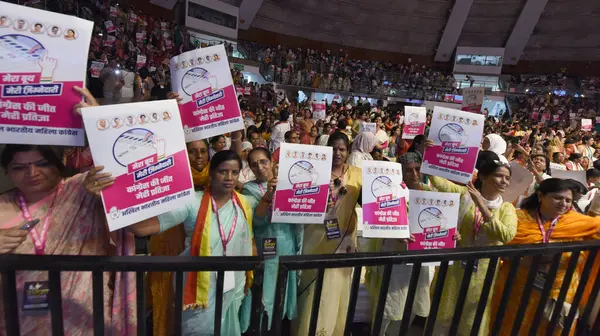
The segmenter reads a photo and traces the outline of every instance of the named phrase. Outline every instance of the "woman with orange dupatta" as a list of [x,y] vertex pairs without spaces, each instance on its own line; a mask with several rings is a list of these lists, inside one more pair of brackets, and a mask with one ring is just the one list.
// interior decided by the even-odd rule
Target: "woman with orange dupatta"
[[[550,178],[540,183],[537,193],[527,198],[517,212],[518,222],[517,234],[508,245],[559,242],[571,242],[594,239],[598,238],[597,234],[600,227],[600,219],[583,215],[572,210],[573,192],[571,183],[565,180]],[[579,256],[578,265],[571,281],[565,301],[562,307],[554,307],[559,294],[570,258],[570,253],[564,253],[561,258],[560,265],[542,316],[542,320],[538,328],[537,335],[546,334],[546,330],[553,311],[559,308],[560,316],[554,335],[562,333],[563,324],[570,310],[574,309],[571,304],[578,286],[580,275],[586,258]],[[500,328],[498,334],[503,335],[510,334],[525,286],[532,259],[528,257],[521,260],[512,288],[501,326],[493,326],[493,320],[490,327]],[[519,335],[527,335],[532,324],[553,255],[542,260],[539,266],[533,289],[523,320],[517,322],[520,326]],[[497,311],[511,265],[511,261],[505,262],[501,265],[495,285],[492,307],[492,316],[496,316]],[[572,325],[571,330],[572,335],[575,329]]]
[[[242,165],[238,154],[228,149],[215,154],[210,163],[210,187],[203,191],[196,191],[194,202],[182,204],[180,208],[146,220],[127,228],[137,236],[148,236],[158,234],[183,223],[186,236],[185,249],[180,255],[185,256],[255,256],[252,228],[253,209],[257,206],[256,202],[240,194],[235,191]],[[184,274],[184,289],[183,306],[175,309],[183,309],[182,325],[183,335],[214,335],[214,312],[216,301],[216,272],[190,272]],[[245,294],[252,281],[252,274],[241,271],[225,272],[221,326],[221,335],[240,335],[247,326],[248,314],[239,314]]]
[[[172,302],[174,301],[173,280],[173,272],[148,272],[148,278],[149,302],[152,306],[153,322],[153,336],[168,336],[173,328],[173,307]],[[194,186],[198,190],[203,190],[209,187],[209,145],[206,139],[193,141],[186,144]],[[186,235],[183,225],[178,225],[160,234],[151,237],[149,243],[149,253],[153,256],[178,256],[185,248],[185,239]]]

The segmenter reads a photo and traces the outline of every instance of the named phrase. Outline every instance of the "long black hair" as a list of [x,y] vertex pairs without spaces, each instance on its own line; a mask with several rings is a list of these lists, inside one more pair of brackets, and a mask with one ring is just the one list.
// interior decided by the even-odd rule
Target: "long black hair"
[[503,167],[509,170],[509,173],[512,174],[512,172],[509,166],[503,163],[498,160],[489,160],[487,161],[483,161],[478,169],[478,173],[477,178],[474,183],[475,189],[481,190],[482,184],[482,178],[490,175],[496,172],[499,168]]
[[538,187],[535,193],[528,197],[523,201],[521,205],[521,209],[527,210],[531,212],[534,212],[539,210],[541,200],[538,195],[538,192],[544,195],[551,193],[561,192],[569,190],[573,191],[574,185],[570,181],[556,178],[550,178],[541,182]]

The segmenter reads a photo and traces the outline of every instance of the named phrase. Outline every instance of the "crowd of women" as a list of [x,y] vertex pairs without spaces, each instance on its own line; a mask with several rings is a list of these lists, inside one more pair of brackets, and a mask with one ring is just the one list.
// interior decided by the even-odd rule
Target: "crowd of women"
[[[15,188],[0,196],[0,253],[88,255],[127,255],[133,253],[133,236],[150,238],[151,255],[232,256],[262,255],[264,238],[276,240],[276,258],[266,259],[262,301],[269,317],[267,329],[272,323],[278,255],[345,254],[357,252],[405,251],[408,240],[370,239],[365,245],[357,230],[362,182],[361,165],[366,160],[387,160],[401,162],[405,189],[457,193],[461,195],[457,247],[466,247],[578,241],[598,239],[600,202],[592,195],[600,178],[594,134],[568,128],[550,131],[523,121],[512,120],[506,123],[488,117],[476,170],[476,178],[465,186],[437,176],[424,176],[420,171],[423,152],[432,144],[424,134],[411,141],[402,139],[402,117],[379,107],[347,102],[328,105],[325,119],[313,120],[309,102],[294,105],[283,99],[280,104],[270,109],[255,109],[244,114],[247,129],[187,144],[192,176],[197,190],[195,200],[172,211],[112,233],[108,232],[102,213],[100,191],[112,185],[111,174],[100,167],[78,167],[83,173],[69,174],[57,149],[45,146],[7,145],[1,156],[1,164]],[[326,218],[337,218],[340,236],[330,237],[322,225],[300,225],[271,222],[271,206],[276,185],[279,148],[283,142],[333,147],[330,195]],[[216,292],[216,275],[210,271],[185,274],[183,307],[173,307],[173,280],[169,274],[151,273],[148,278],[156,335],[168,335],[172,328],[172,309],[183,309],[183,328],[186,335],[212,335]],[[328,269],[325,274],[317,327],[318,335],[339,335],[343,333],[349,300],[352,273],[350,269]],[[66,331],[72,335],[92,334],[91,274],[63,271],[62,278],[63,304]],[[105,322],[115,335],[135,333],[135,291],[128,274],[107,274],[105,281]],[[509,261],[499,265],[491,297],[481,322],[474,319],[489,262],[483,258],[475,264],[458,332],[466,334],[475,323],[480,324],[480,335],[488,334],[510,266]],[[284,318],[292,335],[307,335],[315,287],[316,271],[289,273],[284,295]],[[222,335],[239,335],[248,329],[252,273],[226,272],[222,319]],[[381,334],[396,335],[402,319],[411,271],[411,266],[395,266],[385,305]],[[456,263],[448,269],[436,324],[436,335],[444,335],[450,325],[464,270],[464,264]],[[510,185],[513,162],[530,169],[534,179],[518,205],[502,200]],[[422,267],[412,315],[429,316],[430,290],[437,270],[433,267]],[[503,327],[510,328],[520,302],[530,261],[525,257],[519,265],[519,277],[512,287]],[[23,335],[42,335],[50,331],[48,314],[20,310]],[[572,170],[587,169],[588,184],[550,177],[550,162]],[[558,308],[562,317],[568,315],[575,291],[579,285],[579,275],[571,280],[564,307],[548,307],[540,331],[545,328],[553,310]],[[372,305],[376,306],[382,268],[367,268],[365,279]],[[570,256],[564,254],[550,294],[552,300],[557,298]],[[45,272],[21,272],[17,280],[19,292],[27,283],[46,280]],[[522,325],[532,320],[541,292],[533,292]],[[96,105],[94,97],[85,89],[78,89],[86,101],[74,107],[77,112],[81,106]],[[376,123],[377,133],[361,132],[360,123],[370,121]],[[33,219],[41,219],[40,225],[29,232],[22,229],[23,224]],[[241,104],[260,104],[256,91]],[[552,258],[547,258],[539,268],[547,269]],[[580,202],[585,196],[589,201],[585,207]],[[584,265],[585,255],[577,265]]]

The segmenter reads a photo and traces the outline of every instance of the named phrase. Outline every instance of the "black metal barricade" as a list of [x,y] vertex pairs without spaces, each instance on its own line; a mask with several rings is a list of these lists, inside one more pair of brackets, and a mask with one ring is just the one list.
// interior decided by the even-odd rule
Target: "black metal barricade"
[[[223,298],[224,271],[255,271],[254,279],[252,307],[251,325],[248,332],[249,335],[258,335],[262,310],[261,306],[263,266],[261,257],[169,257],[155,256],[151,257],[141,256],[121,257],[69,256],[50,255],[46,256],[26,255],[0,255],[0,271],[2,275],[2,285],[6,326],[6,331],[0,330],[1,335],[4,331],[7,336],[21,336],[20,332],[16,285],[16,271],[36,270],[48,271],[49,291],[49,306],[52,328],[52,335],[64,335],[61,296],[60,271],[83,271],[92,272],[94,336],[105,336],[103,289],[103,272],[136,272],[137,335],[146,336],[146,315],[144,277],[145,272],[175,272],[175,307],[183,307],[183,273],[190,271],[206,271],[217,272],[214,330],[216,335],[220,335]],[[182,309],[174,309],[174,335],[178,336],[182,334],[181,323]]]
[[[525,245],[499,246],[459,249],[412,251],[397,253],[372,253],[337,255],[288,256],[280,257],[271,335],[282,335],[283,290],[287,280],[288,271],[317,269],[310,321],[309,335],[315,335],[325,270],[333,268],[353,268],[350,296],[345,329],[345,335],[350,335],[357,301],[362,267],[369,266],[384,266],[383,275],[374,318],[371,328],[371,335],[378,335],[382,324],[386,298],[393,266],[400,264],[413,264],[400,331],[400,335],[407,335],[420,270],[422,263],[440,262],[431,300],[431,310],[425,326],[424,335],[429,336],[433,334],[444,284],[446,279],[450,261],[466,263],[450,328],[445,334],[455,336],[457,332],[472,275],[475,262],[480,259],[490,259],[470,335],[478,335],[481,320],[488,302],[499,260],[506,259],[511,260],[511,266],[498,309],[498,314],[492,320],[491,335],[499,335],[499,327],[502,323],[512,285],[515,279],[521,258],[528,257],[533,259],[512,330],[511,335],[517,335],[533,288],[533,282],[542,256],[552,256],[552,261],[535,315],[534,322],[529,328],[529,336],[538,335],[538,329],[545,305],[556,276],[563,253],[572,253],[555,307],[561,307],[565,301],[569,285],[574,275],[579,258],[583,258],[584,252],[590,252],[581,274],[579,285],[571,306],[578,308],[600,246],[600,240],[586,242]],[[577,335],[600,335],[600,318],[596,319],[595,324],[591,331],[587,326],[592,307],[600,289],[600,275],[594,284],[586,307],[580,307],[580,315],[577,325]],[[565,321],[562,335],[568,335],[578,309],[571,309]],[[559,309],[555,309],[547,329],[547,335],[552,335],[557,326],[559,315]]]
[[[432,289],[431,307],[430,314],[425,326],[424,335],[428,336],[433,334],[440,301],[450,261],[467,263],[461,283],[450,328],[446,335],[456,335],[476,259],[486,259],[490,261],[478,303],[474,321],[480,321],[492,290],[492,281],[500,259],[510,260],[511,264],[498,309],[498,314],[492,318],[491,335],[498,335],[499,326],[502,325],[509,296],[522,257],[530,257],[532,261],[511,334],[518,335],[523,316],[533,289],[533,283],[540,258],[550,256],[551,262],[547,278],[541,293],[541,298],[528,334],[536,336],[544,308],[558,270],[562,253],[571,253],[556,306],[561,307],[565,300],[569,284],[575,273],[578,261],[588,255],[580,275],[580,284],[574,296],[571,310],[564,322],[563,335],[569,335],[571,326],[579,311],[576,335],[600,335],[600,317],[591,329],[587,327],[593,304],[600,291],[600,276],[594,283],[586,307],[579,307],[587,281],[591,274],[600,246],[600,241],[571,243],[503,246],[462,249],[415,251],[396,253],[365,253],[338,255],[280,256],[271,331],[266,331],[265,323],[260,324],[264,313],[261,300],[262,295],[263,261],[261,257],[144,257],[46,256],[24,255],[5,255],[0,257],[6,328],[5,333],[9,336],[20,336],[15,272],[30,270],[48,271],[49,291],[49,304],[53,335],[64,335],[61,295],[60,271],[77,271],[92,272],[94,335],[105,335],[105,328],[103,310],[103,272],[136,272],[138,335],[146,335],[144,276],[145,272],[175,272],[175,294],[174,307],[183,307],[183,272],[194,271],[206,271],[217,272],[214,334],[219,336],[221,327],[223,280],[226,271],[255,271],[255,280],[252,289],[252,303],[251,324],[247,335],[282,335],[283,294],[289,271],[316,269],[315,291],[310,319],[309,335],[315,335],[325,271],[332,268],[353,268],[345,335],[349,335],[354,318],[362,267],[369,266],[383,266],[383,275],[371,335],[378,335],[382,323],[386,297],[394,265],[412,263],[413,267],[399,335],[407,335],[420,269],[423,263],[440,262],[436,282]],[[174,309],[174,335],[181,335],[181,309]],[[557,308],[551,316],[547,334],[551,335],[558,325],[559,313]],[[471,335],[478,335],[480,323],[474,323]]]

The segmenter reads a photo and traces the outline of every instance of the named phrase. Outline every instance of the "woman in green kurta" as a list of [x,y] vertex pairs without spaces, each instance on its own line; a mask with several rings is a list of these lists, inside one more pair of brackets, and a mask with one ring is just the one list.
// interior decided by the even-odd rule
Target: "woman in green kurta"
[[[463,239],[457,242],[457,247],[474,247],[502,245],[512,240],[517,230],[517,218],[515,208],[511,203],[503,201],[502,194],[509,185],[511,172],[509,167],[496,160],[492,160],[483,163],[478,172],[478,178],[474,185],[460,186],[443,178],[435,176],[430,176],[430,181],[434,188],[441,192],[459,193],[461,197],[458,222],[458,231]],[[447,333],[453,316],[463,274],[464,262],[455,262],[448,270],[441,299],[435,327],[434,335],[442,335]],[[458,335],[469,335],[474,322],[474,318],[487,271],[489,259],[479,259],[475,264],[458,329]],[[480,325],[479,335],[487,335],[490,315],[489,308],[488,306],[481,321],[477,321]]]
[[[277,182],[277,178],[272,168],[271,155],[267,149],[259,147],[252,150],[247,157],[250,168],[256,177],[256,180],[244,184],[242,194],[254,200],[258,205],[255,210],[253,222],[253,229],[257,248],[260,254],[265,257],[265,265],[263,285],[263,301],[268,315],[270,328],[273,311],[278,265],[278,256],[285,255],[301,255],[302,247],[303,224],[271,223],[271,205]],[[297,291],[297,271],[289,271],[286,285],[283,318],[293,319],[296,315]],[[275,251],[271,250],[274,246]]]

